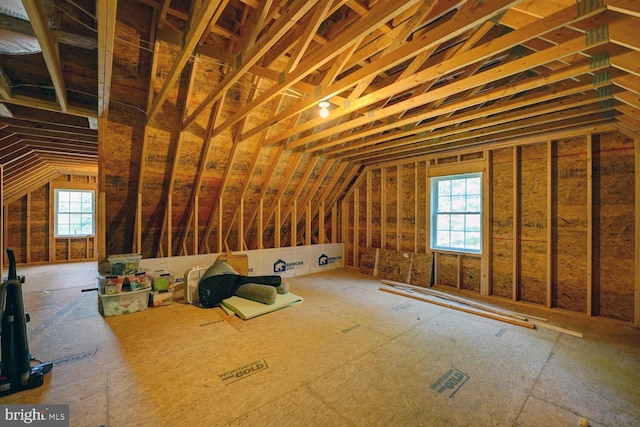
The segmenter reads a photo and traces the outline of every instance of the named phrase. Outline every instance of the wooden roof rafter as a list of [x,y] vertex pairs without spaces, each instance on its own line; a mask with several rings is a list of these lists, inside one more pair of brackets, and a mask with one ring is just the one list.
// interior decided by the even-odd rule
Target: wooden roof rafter
[[[468,123],[458,126],[453,125],[433,132],[426,136],[421,136],[412,143],[406,143],[414,138],[409,137],[408,140],[400,139],[377,145],[375,149],[365,149],[360,152],[353,152],[348,155],[349,159],[355,161],[379,154],[388,156],[389,153],[400,156],[407,152],[421,148],[424,141],[450,141],[456,138],[462,138],[475,132],[486,137],[503,132],[506,127],[510,130],[532,126],[543,120],[548,123],[566,120],[568,124],[571,118],[601,113],[612,110],[613,106],[603,108],[599,103],[602,99],[597,98],[594,93],[584,95],[580,98],[574,98],[570,97],[562,102],[555,103],[551,105],[543,104],[533,111],[527,109],[521,112],[515,111],[500,117],[490,117],[479,127]],[[348,156],[339,156],[343,158]]]
[[[396,6],[391,12],[387,6],[391,0],[382,0],[376,4],[369,14],[355,24],[348,34],[342,34],[321,47],[305,56],[303,60],[293,72],[284,76],[283,82],[277,84],[266,90],[253,102],[241,109],[215,129],[216,134],[225,130],[238,121],[253,109],[271,100],[276,96],[297,83],[319,67],[335,58],[351,45],[352,39],[377,27],[412,5],[419,0],[403,0],[403,4]],[[265,128],[253,128],[252,135]],[[243,134],[243,139],[251,136],[247,134]],[[300,112],[297,111],[286,118],[290,117]],[[315,103],[310,103],[307,108],[311,107]]]
[[[362,117],[342,124],[332,129],[333,133],[361,126],[373,120],[382,120],[410,108],[414,105],[435,101],[455,93],[474,88],[485,84],[494,80],[495,75],[506,76],[516,74],[546,62],[553,58],[568,56],[580,52],[585,49],[588,40],[583,36],[574,38],[570,41],[501,65],[491,70],[475,74],[466,78],[462,81],[457,81],[437,88],[406,101],[400,102],[382,109],[375,110],[367,117]],[[290,148],[296,148],[329,136],[327,131],[317,133],[310,137],[303,137],[290,144]],[[387,96],[387,92],[380,91],[359,98],[359,104],[370,105]],[[451,61],[445,61],[437,66],[425,70],[416,74],[416,78],[420,78],[424,81],[436,75],[435,70]],[[591,44],[590,49],[606,44],[607,40],[602,39]],[[313,151],[327,147],[324,142],[307,149]],[[414,85],[413,79],[406,79],[408,85]],[[466,55],[463,55],[454,58],[456,62]],[[402,87],[402,82],[398,82],[395,87]],[[336,111],[335,116],[339,115],[342,111]],[[466,53],[472,53],[476,49],[472,49]],[[290,131],[296,133],[297,129]],[[334,141],[329,145],[335,145]]]
[[202,5],[192,17],[192,22],[188,24],[189,29],[186,35],[182,51],[176,59],[163,85],[158,94],[155,98],[154,103],[147,115],[147,123],[152,122],[169,94],[169,92],[180,76],[183,69],[193,52],[197,44],[201,38],[218,8],[227,3],[227,0],[205,0]]
[[[286,11],[283,14],[283,18],[269,28],[250,50],[246,55],[240,55],[236,60],[236,66],[233,73],[227,74],[221,83],[216,86],[213,91],[194,111],[185,122],[185,126],[191,124],[200,114],[206,108],[213,103],[223,99],[224,94],[255,64],[260,60],[263,56],[273,45],[278,40],[293,26],[295,22],[313,7],[318,0],[294,0],[291,4],[286,7]],[[213,134],[218,134],[220,130],[216,129]],[[237,123],[235,122],[229,124],[229,125]]]
[[[333,155],[350,151],[361,153],[366,152],[368,147],[375,151],[374,147],[386,142],[391,146],[400,146],[417,142],[432,135],[434,131],[452,126],[456,128],[460,125],[479,118],[485,118],[489,124],[490,121],[487,117],[499,115],[498,120],[503,121],[505,117],[519,117],[524,115],[531,114],[531,110],[527,111],[526,107],[540,105],[547,110],[553,110],[558,107],[546,103],[555,99],[569,98],[573,95],[588,91],[594,92],[593,94],[582,95],[581,99],[591,99],[595,102],[595,89],[592,81],[578,82],[564,87],[552,87],[548,90],[540,93],[535,92],[506,102],[497,102],[483,109],[472,110],[468,108],[482,104],[488,99],[499,94],[499,90],[471,98],[467,98],[440,108],[440,111],[424,112],[410,120],[421,121],[433,118],[438,118],[433,121],[427,121],[422,125],[410,128],[402,127],[394,132],[383,132],[390,129],[379,128],[374,130],[376,137],[364,139],[358,142],[331,149],[324,150],[324,155]],[[527,86],[522,86],[521,90],[530,90],[535,87],[533,82],[526,82]],[[543,87],[545,82],[542,78],[537,80],[539,87]],[[585,102],[579,98],[568,102]],[[458,111],[463,111],[458,114],[450,116],[449,114]],[[565,105],[568,101],[563,101],[560,105]]]
[[[248,170],[247,175],[248,177],[252,177],[258,164],[258,160],[262,149],[262,142],[266,136],[266,130],[260,136],[257,142],[258,149],[254,150]],[[245,231],[241,237],[244,242],[247,236],[247,231],[251,226],[259,210],[259,205],[249,214],[249,220],[246,224]],[[268,178],[267,182],[270,180],[282,152],[281,148],[277,153],[267,173]],[[279,109],[285,97],[279,96],[273,103],[269,114],[274,115]],[[250,183],[250,178],[244,180],[240,195],[240,199],[245,199]],[[256,199],[258,200],[262,200],[268,187],[263,185]],[[239,211],[239,207],[237,204],[233,210],[231,217],[235,219]],[[230,232],[230,227],[225,234],[225,241],[228,237]]]
[[487,137],[482,131],[476,130],[464,136],[458,135],[442,138],[436,141],[429,140],[430,144],[426,141],[418,146],[405,150],[400,153],[396,150],[390,153],[378,152],[373,156],[369,156],[360,163],[365,165],[423,156],[429,154],[457,149],[470,149],[474,147],[491,145],[514,139],[518,134],[524,138],[543,140],[546,136],[574,130],[578,131],[601,125],[612,125],[611,118],[601,110],[595,113],[587,114],[568,119],[563,117],[557,121],[542,124],[538,121],[530,121],[521,126],[511,123],[504,126],[503,132],[496,132]]
[[26,11],[39,44],[56,93],[56,98],[61,111],[67,112],[67,98],[64,80],[61,67],[59,53],[53,37],[41,3],[36,0],[23,0],[23,5]]
[[113,52],[115,40],[116,13],[117,9],[117,0],[97,0],[98,34],[98,102],[97,115],[101,116],[108,110],[110,97],[113,60]]
[[[305,109],[312,107],[317,101],[343,92],[355,86],[363,79],[378,75],[381,70],[386,70],[418,55],[449,39],[465,32],[498,13],[512,3],[508,0],[500,0],[490,4],[484,3],[479,10],[474,8],[473,12],[465,10],[458,12],[452,20],[456,21],[459,26],[455,32],[448,26],[439,26],[432,32],[416,37],[410,42],[404,43],[397,49],[381,58],[378,58],[355,72],[337,81],[329,87],[323,89],[316,99],[302,101],[278,115],[277,120],[282,120]],[[332,111],[327,119],[317,119],[306,122],[282,134],[280,138],[274,137],[264,142],[268,144],[277,143],[302,131],[311,129],[316,126],[345,114],[364,109],[375,102],[379,102],[390,95],[389,91],[385,90],[384,95],[366,104],[362,102],[363,97],[351,101]],[[402,81],[412,84],[403,86],[403,90],[409,89],[417,85],[418,78],[414,74]],[[260,129],[275,123],[275,121],[269,121],[255,128]],[[304,145],[296,142],[289,148],[293,148]],[[365,115],[369,115],[369,111],[366,111]]]
[[[240,142],[238,136],[244,126],[246,121],[246,116],[239,124],[233,135],[232,142],[232,146],[227,157],[226,165],[218,187],[218,191],[216,199],[217,201],[225,192],[229,182],[229,178],[238,153],[238,150]],[[253,76],[247,99],[247,103],[254,98],[256,93],[259,82],[261,78],[256,76]],[[226,246],[227,244],[227,238],[233,222],[237,218],[234,214],[229,220],[227,227],[227,232],[223,240]],[[215,211],[218,202],[214,200],[213,209]]]
[[[409,134],[422,134],[446,125],[448,123],[458,123],[466,116],[460,115],[442,118],[435,122],[428,122],[420,126],[413,126],[414,123],[437,117],[441,114],[463,110],[476,105],[482,104],[489,100],[498,100],[505,97],[510,97],[514,94],[530,91],[580,75],[606,68],[608,64],[604,63],[596,67],[589,61],[584,61],[565,69],[548,74],[524,80],[506,90],[502,87],[468,98],[464,98],[452,103],[441,106],[438,110],[428,110],[411,117],[405,117],[401,120],[390,124],[382,124],[371,129],[360,132],[358,136],[365,137],[398,128],[402,130],[382,138],[389,140]],[[510,109],[514,110],[531,104],[536,98],[538,103],[559,97],[563,93],[574,94],[593,87],[593,81],[583,85],[577,84],[555,89],[542,94],[534,94],[529,97],[523,97],[511,100],[508,105],[500,104],[490,106],[483,110],[478,110],[467,116],[468,119],[490,115],[494,112],[503,113]],[[380,142],[380,139],[369,139],[356,144],[358,148]],[[316,147],[307,149],[307,151],[315,151],[329,147],[325,143],[325,147]],[[345,138],[341,141],[334,141],[334,146],[349,141]]]

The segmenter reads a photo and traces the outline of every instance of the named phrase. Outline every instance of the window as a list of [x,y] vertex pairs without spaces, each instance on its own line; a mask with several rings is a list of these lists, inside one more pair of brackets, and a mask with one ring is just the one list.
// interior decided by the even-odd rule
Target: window
[[482,173],[471,173],[459,175],[437,177],[431,178],[431,249],[437,249],[476,253],[481,253],[482,195]]
[[95,193],[91,190],[77,190],[55,189],[55,233],[56,237],[81,236],[94,235],[94,227]]

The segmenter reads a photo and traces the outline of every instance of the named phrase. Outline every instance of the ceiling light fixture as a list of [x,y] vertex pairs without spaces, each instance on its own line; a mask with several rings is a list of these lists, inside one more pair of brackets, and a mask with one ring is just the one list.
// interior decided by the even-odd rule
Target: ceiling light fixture
[[328,107],[330,106],[330,103],[326,101],[322,101],[318,103],[318,107],[320,107],[320,115],[323,119],[324,118],[328,117],[329,113]]

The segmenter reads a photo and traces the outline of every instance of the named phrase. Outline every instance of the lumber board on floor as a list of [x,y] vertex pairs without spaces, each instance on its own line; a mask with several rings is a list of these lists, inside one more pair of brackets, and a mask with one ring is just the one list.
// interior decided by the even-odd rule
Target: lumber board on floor
[[423,294],[432,295],[445,299],[469,305],[473,307],[503,315],[513,317],[521,320],[525,320],[529,319],[541,321],[548,321],[546,318],[530,315],[496,307],[474,301],[469,299],[432,289],[415,286],[408,284],[386,280],[381,280],[382,283],[398,288],[404,288],[413,290]]
[[509,323],[531,329],[535,328],[534,324],[529,322],[506,316],[475,308],[459,303],[452,301],[447,302],[447,301],[426,295],[420,295],[399,290],[381,287],[380,290],[390,293],[445,307],[472,314],[478,315],[484,317]]

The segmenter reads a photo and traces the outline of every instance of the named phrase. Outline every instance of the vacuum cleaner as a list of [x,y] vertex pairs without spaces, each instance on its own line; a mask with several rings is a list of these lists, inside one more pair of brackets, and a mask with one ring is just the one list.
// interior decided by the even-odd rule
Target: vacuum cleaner
[[46,362],[42,363],[31,356],[28,346],[27,329],[27,324],[30,320],[29,314],[25,313],[23,301],[22,285],[24,277],[19,277],[16,273],[16,263],[13,250],[8,248],[7,253],[9,261],[8,277],[0,286],[0,309],[2,318],[0,324],[0,345],[1,349],[0,372],[0,397],[24,390],[40,387],[44,382],[44,375],[52,370],[53,362]]

